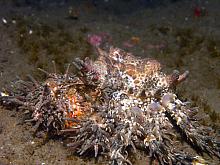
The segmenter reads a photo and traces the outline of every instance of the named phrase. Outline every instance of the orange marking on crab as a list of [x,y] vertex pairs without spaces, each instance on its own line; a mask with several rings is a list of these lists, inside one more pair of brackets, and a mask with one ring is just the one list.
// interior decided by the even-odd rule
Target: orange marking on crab
[[[66,118],[73,119],[83,115],[82,111],[79,105],[77,105],[77,98],[74,96],[68,96],[69,104],[70,102],[70,108],[69,106],[70,111],[67,110],[67,113]],[[69,120],[70,121],[66,120],[65,124],[66,128],[69,128],[77,124],[76,122]]]

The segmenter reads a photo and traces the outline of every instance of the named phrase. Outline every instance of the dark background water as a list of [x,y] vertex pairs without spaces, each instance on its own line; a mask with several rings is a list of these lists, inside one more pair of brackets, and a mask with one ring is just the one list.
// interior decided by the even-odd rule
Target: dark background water
[[131,12],[136,11],[142,8],[152,8],[160,6],[168,5],[176,2],[181,0],[12,0],[13,5],[17,6],[15,7],[29,6],[40,9],[44,9],[48,6],[55,5],[60,6],[68,4],[74,4],[79,5],[86,2],[89,2],[95,6],[100,9],[108,10],[115,13],[120,14],[118,13]]

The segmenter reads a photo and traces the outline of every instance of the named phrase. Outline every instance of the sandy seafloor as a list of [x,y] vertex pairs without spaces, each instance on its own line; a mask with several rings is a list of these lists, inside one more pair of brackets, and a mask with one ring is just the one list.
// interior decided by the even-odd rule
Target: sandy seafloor
[[[121,1],[117,3],[111,4],[111,0],[108,2],[101,2],[94,6],[89,0],[81,3],[75,2],[68,2],[63,4],[53,2],[45,4],[36,5],[4,1],[0,1],[0,88],[3,88],[18,76],[24,78],[28,73],[38,78],[42,75],[36,71],[36,67],[41,67],[50,71],[52,67],[51,60],[55,60],[61,70],[76,57],[80,56],[83,57],[87,56],[96,57],[94,49],[85,41],[88,34],[101,33],[108,34],[109,38],[108,43],[127,50],[138,56],[154,58],[161,62],[165,73],[171,73],[175,68],[182,72],[186,70],[190,70],[190,75],[186,81],[179,86],[177,90],[178,96],[182,99],[190,101],[195,106],[199,108],[201,115],[201,122],[206,125],[213,127],[219,137],[220,119],[220,19],[220,0],[214,0],[200,1],[199,6],[205,8],[201,17],[195,17],[193,13],[195,2],[188,0],[178,1],[174,3],[164,3],[150,7],[142,6],[132,1]],[[101,164],[107,164],[107,162],[101,158],[97,159],[73,156],[71,150],[67,149],[60,139],[51,139],[45,142],[42,138],[33,137],[32,127],[31,123],[21,124],[23,113],[14,109],[6,109],[0,106],[0,164],[27,165],[59,165],[76,164],[80,165]],[[145,153],[139,152],[130,160],[137,165],[144,165],[148,164],[148,158]],[[212,164],[220,164],[219,160],[205,156],[205,158]],[[127,48],[123,43],[132,39],[133,47]],[[72,17],[67,13],[71,5],[74,11]],[[187,144],[184,149],[195,154]]]

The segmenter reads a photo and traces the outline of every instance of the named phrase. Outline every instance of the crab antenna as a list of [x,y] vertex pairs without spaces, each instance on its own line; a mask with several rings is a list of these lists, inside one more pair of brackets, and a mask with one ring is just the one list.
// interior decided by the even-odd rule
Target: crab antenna
[[67,78],[70,66],[70,63],[69,65],[68,63],[67,68],[65,72],[65,75],[64,76],[66,82],[66,78]]
[[36,87],[40,86],[38,85],[40,84],[36,81],[38,80],[33,79],[35,78],[29,74],[27,75],[29,79],[33,82]]
[[36,68],[39,70],[49,76],[51,75],[51,74],[44,70],[40,68]]
[[54,73],[56,74],[57,73],[56,64],[54,60],[51,62],[53,63]]

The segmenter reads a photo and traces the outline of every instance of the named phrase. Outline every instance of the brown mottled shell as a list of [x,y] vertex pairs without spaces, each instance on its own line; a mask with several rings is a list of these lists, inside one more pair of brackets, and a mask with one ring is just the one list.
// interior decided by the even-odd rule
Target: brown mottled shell
[[153,60],[148,58],[143,59],[136,57],[130,53],[128,53],[118,48],[113,48],[113,46],[110,50],[109,57],[113,64],[119,67],[120,69],[120,70],[124,71],[131,76],[137,75],[150,75],[155,73],[161,70],[161,65],[157,60]]

